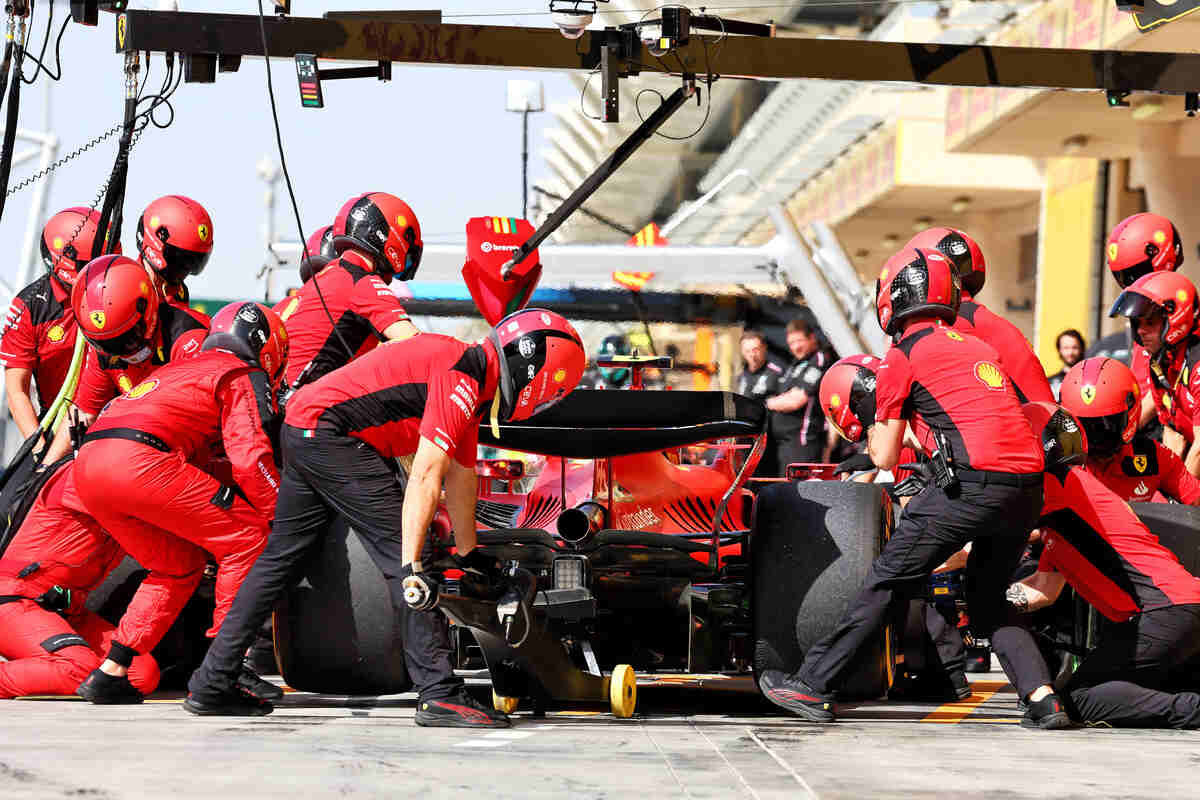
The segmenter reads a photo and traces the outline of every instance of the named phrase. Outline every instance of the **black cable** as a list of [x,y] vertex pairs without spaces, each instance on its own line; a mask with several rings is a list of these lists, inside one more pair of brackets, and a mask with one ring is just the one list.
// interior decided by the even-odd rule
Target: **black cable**
[[[270,65],[269,51],[262,0],[257,0],[260,28],[266,72],[268,91],[281,169],[288,192],[298,230],[304,260],[309,260],[310,256],[298,206],[286,162],[273,87]],[[354,351],[348,345],[331,314],[319,284],[318,277],[315,271],[310,280],[314,285],[319,299],[334,333],[350,359],[354,358]]]
[[[63,22],[55,41],[55,61],[57,69],[57,74],[44,64],[45,56],[53,21],[54,13],[53,1],[51,0],[49,18],[47,22],[46,33],[40,53],[37,57],[26,51],[25,57],[37,64],[37,68],[31,78],[25,78],[22,74],[22,80],[27,84],[32,84],[43,71],[52,81],[58,81],[62,78],[61,45],[64,34],[71,21],[69,14]],[[32,2],[31,4],[31,19],[32,17]]]
[[[15,55],[7,99],[8,105],[5,130],[3,136],[3,142],[0,148],[0,186],[7,188],[11,170],[18,118],[23,63],[24,41],[15,46]],[[6,194],[0,197],[0,218],[2,218],[6,199]],[[4,90],[0,85],[0,93]]]

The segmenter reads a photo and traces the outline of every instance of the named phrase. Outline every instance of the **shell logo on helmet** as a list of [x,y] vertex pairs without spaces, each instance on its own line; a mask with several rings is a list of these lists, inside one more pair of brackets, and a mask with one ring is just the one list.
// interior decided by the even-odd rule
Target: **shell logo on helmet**
[[396,218],[396,223],[399,228],[403,228],[407,226],[407,218],[403,215],[398,215]]
[[1144,473],[1148,466],[1148,458],[1144,455],[1134,455],[1132,462],[1135,470],[1140,473]]
[[947,337],[955,341],[961,342],[965,341],[963,337],[957,332],[949,329],[946,333]]
[[841,404],[841,399],[839,394],[833,394],[830,398],[830,406],[833,408],[838,408]]
[[990,362],[984,361],[976,363],[975,370],[975,374],[978,380],[979,380],[990,389],[1001,389],[1004,385],[1004,378],[1003,374],[998,367]]
[[105,327],[106,319],[105,313],[102,311],[94,311],[89,314],[89,318],[93,325],[97,330],[101,330]]
[[1166,239],[1166,235],[1164,231],[1160,230],[1155,230],[1152,236],[1153,239],[1156,244],[1161,245],[1165,243]]
[[561,383],[565,380],[566,374],[566,370],[561,368],[555,372],[554,377],[555,383]]
[[1176,297],[1179,302],[1186,302],[1188,296],[1186,291],[1182,289],[1178,289],[1176,293]]
[[1086,405],[1090,405],[1095,401],[1096,395],[1096,389],[1094,385],[1087,384],[1081,387],[1080,392],[1081,398]]
[[123,374],[118,377],[118,386],[123,393],[128,393],[133,387],[130,378],[126,375]]
[[60,236],[56,236],[53,240],[52,244],[54,249],[61,252],[65,244],[64,240]]
[[[126,396],[130,399],[139,399],[145,396],[157,388],[160,382],[157,378],[151,378],[140,383],[136,386],[126,391]],[[128,381],[128,379],[122,376],[124,380]]]

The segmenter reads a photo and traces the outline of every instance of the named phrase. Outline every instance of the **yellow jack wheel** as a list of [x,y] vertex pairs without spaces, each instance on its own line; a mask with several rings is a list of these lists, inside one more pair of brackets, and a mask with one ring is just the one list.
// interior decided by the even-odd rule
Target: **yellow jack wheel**
[[636,708],[637,694],[636,674],[632,667],[624,663],[615,667],[608,683],[610,707],[614,716],[623,719],[632,717]]
[[492,701],[494,709],[505,714],[512,714],[517,710],[519,703],[519,698],[499,695],[493,689],[492,694]]

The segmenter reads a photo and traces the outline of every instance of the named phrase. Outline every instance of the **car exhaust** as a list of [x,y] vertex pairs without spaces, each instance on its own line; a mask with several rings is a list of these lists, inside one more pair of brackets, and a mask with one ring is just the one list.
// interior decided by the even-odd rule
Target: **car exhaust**
[[607,513],[604,506],[594,501],[587,501],[574,508],[566,510],[559,515],[556,525],[558,535],[566,542],[573,545],[581,545],[591,539],[595,534],[606,526]]

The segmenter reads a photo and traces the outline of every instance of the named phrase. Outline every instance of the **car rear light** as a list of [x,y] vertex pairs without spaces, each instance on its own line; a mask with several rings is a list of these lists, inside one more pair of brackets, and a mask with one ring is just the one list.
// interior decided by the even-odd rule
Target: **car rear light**
[[835,472],[836,464],[814,463],[793,463],[787,465],[785,472],[787,480],[835,480]]
[[512,480],[525,476],[525,466],[524,461],[508,459],[479,459],[476,463],[476,476],[497,479]]
[[553,583],[553,589],[587,588],[589,568],[588,561],[584,556],[561,556],[555,558],[552,565]]

